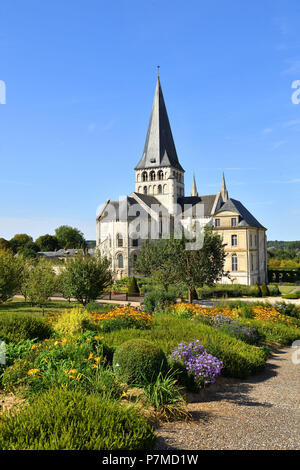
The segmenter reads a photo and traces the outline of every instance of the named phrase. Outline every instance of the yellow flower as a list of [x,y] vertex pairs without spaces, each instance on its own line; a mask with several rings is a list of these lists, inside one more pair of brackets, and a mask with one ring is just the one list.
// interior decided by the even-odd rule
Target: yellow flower
[[37,348],[37,346],[36,345],[32,345],[31,350],[33,350]]
[[78,374],[76,378],[76,380],[80,381],[79,380],[81,379],[82,375],[83,374],[79,373]]
[[57,341],[56,341],[54,342],[54,346],[56,346],[60,343]]
[[122,397],[127,398],[128,396],[128,394],[124,392],[123,392],[121,396]]
[[93,358],[93,353],[91,352],[88,358],[88,360]]
[[87,338],[86,341],[89,342],[92,340],[89,338]]
[[69,374],[74,374],[78,371],[75,369],[70,369],[69,372]]
[[28,375],[33,375],[39,372],[41,370],[37,369],[31,369],[28,371]]
[[92,368],[97,368],[97,364],[92,364]]
[[97,362],[101,361],[100,360],[100,357],[96,357],[93,359]]

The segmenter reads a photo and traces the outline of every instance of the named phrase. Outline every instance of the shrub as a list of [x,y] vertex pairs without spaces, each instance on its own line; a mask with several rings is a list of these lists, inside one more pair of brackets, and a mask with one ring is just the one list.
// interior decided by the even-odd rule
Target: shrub
[[2,314],[0,317],[0,336],[1,340],[7,343],[11,342],[13,343],[17,343],[23,340],[31,339],[35,339],[42,340],[46,338],[50,337],[53,332],[52,327],[48,324],[42,319],[32,316],[24,314],[13,315],[7,314]]
[[88,393],[95,392],[110,398],[119,398],[123,392],[123,388],[115,378],[108,364],[112,351],[102,343],[100,338],[96,336],[94,332],[87,332],[74,342],[64,338],[60,341],[53,339],[37,345],[33,345],[30,351],[24,356],[16,361],[4,371],[2,379],[3,385],[6,391],[13,391],[16,387],[23,386],[25,392],[36,394],[56,386],[73,390],[80,389]]
[[159,414],[161,418],[168,419],[186,419],[190,417],[186,407],[186,403],[181,393],[183,388],[177,384],[176,371],[170,371],[165,375],[160,371],[155,381],[146,381],[145,385],[143,386],[145,395],[149,402]]
[[261,288],[261,293],[263,297],[267,297],[271,294],[270,293],[269,289],[266,283],[264,282],[263,281]]
[[176,297],[175,293],[169,293],[162,291],[153,291],[148,293],[147,293],[144,299],[144,301],[142,305],[143,308],[146,312],[151,313],[156,310],[162,310],[169,305],[175,303],[176,301]]
[[81,308],[74,308],[70,310],[65,310],[62,314],[58,316],[53,326],[54,330],[59,334],[65,336],[74,336],[82,333],[86,330],[91,330],[95,329],[95,325],[93,321],[91,316]]
[[155,344],[143,339],[133,339],[125,342],[116,349],[113,359],[113,364],[114,370],[119,379],[131,385],[141,385],[147,381],[155,381],[160,371],[165,372],[167,368],[167,360],[163,351]]
[[280,296],[281,294],[279,289],[277,285],[275,284],[270,284],[268,285],[270,296]]
[[257,283],[252,286],[251,285],[249,291],[251,296],[257,297],[261,297],[262,296],[262,292],[260,287],[258,283]]
[[172,350],[171,360],[181,362],[183,363],[187,370],[193,374],[195,378],[195,382],[200,388],[210,383],[214,383],[218,375],[220,375],[223,363],[215,357],[208,353],[208,352],[201,344],[200,340],[196,340],[189,343],[180,343],[177,347]]
[[282,298],[285,299],[300,299],[300,290],[298,291],[282,295]]
[[131,339],[142,338],[155,343],[168,355],[180,342],[192,341],[196,338],[200,340],[202,344],[208,351],[212,355],[223,361],[224,367],[221,374],[233,377],[243,378],[258,371],[265,366],[265,358],[262,352],[256,347],[230,336],[223,332],[211,326],[201,323],[196,324],[189,319],[183,318],[177,318],[167,314],[162,314],[154,317],[150,330],[140,330],[130,329],[117,331],[105,334],[105,342],[115,347]]
[[290,345],[294,341],[300,339],[300,329],[280,323],[276,322],[277,323],[267,321],[257,320],[247,320],[247,324],[252,327],[256,328],[262,340],[268,343],[273,343],[280,345]]
[[117,403],[106,400],[96,395],[87,395],[79,391],[70,391],[53,389],[37,398],[34,403],[24,408],[14,415],[4,415],[1,420],[0,427],[0,449],[5,450],[148,450],[154,447],[155,439],[153,431],[146,418],[138,414],[135,408],[122,406]]
[[26,268],[26,276],[23,276],[22,284],[21,288],[26,294],[26,299],[33,305],[37,305],[40,307],[44,307],[48,301],[51,296],[55,293],[57,286],[57,277],[52,267],[46,259],[40,259],[38,263],[34,265],[30,266],[30,269]]
[[139,295],[140,291],[135,277],[131,277],[129,281],[128,288],[128,294],[131,295]]
[[279,312],[284,315],[286,315],[300,319],[300,306],[298,306],[292,303],[287,303],[283,301],[279,301],[281,302],[277,302],[274,304],[274,308]]
[[102,314],[96,313],[92,315],[93,319],[97,322],[99,322],[100,328],[102,332],[108,332],[118,330],[124,328],[132,328],[144,329],[149,327],[152,319],[152,316],[149,314],[136,308],[129,306],[122,307],[117,307],[107,313]]
[[254,344],[258,342],[259,338],[258,331],[254,328],[244,325],[239,321],[226,317],[220,314],[211,319],[210,324],[220,329],[228,334],[240,339],[250,344]]

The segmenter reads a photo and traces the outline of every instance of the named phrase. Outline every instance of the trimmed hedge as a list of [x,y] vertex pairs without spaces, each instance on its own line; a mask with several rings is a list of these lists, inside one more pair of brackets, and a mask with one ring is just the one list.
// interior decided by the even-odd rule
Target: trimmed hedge
[[27,406],[14,415],[5,414],[1,417],[0,428],[0,449],[5,450],[149,450],[154,448],[155,438],[152,427],[148,423],[145,417],[141,416],[135,408],[106,400],[96,395],[87,395],[83,392],[53,389],[38,397],[31,405]]
[[200,323],[196,324],[189,319],[179,318],[175,318],[167,314],[163,314],[154,316],[150,330],[139,330],[131,329],[121,330],[105,334],[105,342],[113,346],[118,346],[130,339],[142,338],[153,342],[159,346],[168,356],[171,352],[172,348],[177,346],[181,342],[199,339],[205,348],[207,348],[209,353],[223,361],[224,367],[222,374],[228,376],[242,378],[253,374],[265,366],[265,356],[262,350],[258,347],[247,344],[242,341],[232,337],[214,327]]
[[17,343],[23,340],[30,339],[35,339],[42,340],[50,337],[53,332],[52,327],[48,324],[42,319],[37,317],[24,314],[11,315],[9,314],[2,314],[0,317],[0,339],[7,343],[11,342],[13,343]]
[[117,377],[128,384],[138,386],[148,382],[155,381],[159,372],[166,372],[167,368],[167,360],[163,351],[155,344],[143,339],[133,339],[123,343],[116,349],[113,360],[113,365],[114,371]]

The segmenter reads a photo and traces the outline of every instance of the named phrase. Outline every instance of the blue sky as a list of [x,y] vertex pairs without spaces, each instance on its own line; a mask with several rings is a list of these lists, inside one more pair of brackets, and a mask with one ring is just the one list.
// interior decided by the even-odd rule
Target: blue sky
[[100,0],[0,0],[0,79],[6,83],[6,105],[0,105],[0,237],[10,238],[16,233],[28,233],[35,238],[44,233],[53,233],[57,225],[68,224],[80,228],[88,239],[95,239],[96,208],[108,198],[115,199],[134,190],[134,167],[141,157],[155,88],[157,64],[161,65],[161,82],[180,162],[185,169],[186,194],[190,193],[193,173],[195,171],[199,194],[213,194],[219,190],[224,169],[230,197],[240,200],[268,230],[268,239],[294,240],[300,238],[300,106],[292,103],[292,82],[300,79],[300,5],[298,0],[217,0],[213,1],[191,0],[117,0],[109,2]]

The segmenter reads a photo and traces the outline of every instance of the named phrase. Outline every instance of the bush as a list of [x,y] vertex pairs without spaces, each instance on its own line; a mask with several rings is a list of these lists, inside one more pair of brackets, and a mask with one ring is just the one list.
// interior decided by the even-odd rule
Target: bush
[[5,302],[11,298],[12,298],[20,286],[20,271],[19,266],[13,255],[11,251],[0,251],[0,303]]
[[133,339],[125,342],[116,349],[113,359],[113,367],[115,372],[119,379],[131,385],[141,385],[148,381],[155,381],[160,371],[163,373],[167,370],[167,360],[163,351],[155,344],[143,339]]
[[293,303],[287,303],[283,301],[279,302],[277,302],[274,304],[274,308],[281,313],[281,314],[286,315],[300,319],[300,306],[298,306]]
[[96,392],[106,397],[113,398],[120,398],[123,388],[113,374],[108,363],[112,357],[112,350],[101,342],[100,338],[96,336],[94,332],[87,332],[74,341],[69,341],[65,338],[59,341],[54,339],[46,341],[40,344],[33,345],[30,351],[17,360],[9,367],[5,369],[2,378],[3,387],[7,391],[14,391],[16,387],[23,387],[28,394],[37,394],[56,386],[72,390],[81,389],[88,393]]
[[261,292],[263,297],[267,297],[271,294],[270,293],[269,289],[266,283],[264,282],[263,281],[261,288]]
[[87,330],[91,330],[95,329],[95,325],[93,321],[91,316],[81,308],[74,308],[70,310],[65,310],[62,314],[58,316],[56,321],[53,326],[55,331],[59,334],[65,336],[74,336],[82,333]]
[[6,314],[2,314],[0,317],[0,339],[7,343],[11,342],[13,343],[17,343],[23,340],[30,339],[35,339],[42,340],[50,337],[53,332],[52,327],[43,320],[34,316],[23,314],[14,315]]
[[99,323],[99,327],[103,333],[118,330],[124,328],[133,328],[144,329],[149,327],[151,322],[152,318],[151,314],[149,314],[136,308],[130,306],[126,306],[120,307],[120,306],[111,310],[110,312],[101,314],[97,313],[91,314],[94,320]]
[[149,450],[154,447],[155,437],[152,429],[145,417],[139,415],[136,409],[132,407],[126,407],[93,394],[89,396],[79,391],[70,391],[53,389],[37,398],[33,404],[24,408],[14,415],[4,415],[1,420],[0,427],[0,449],[5,450]]
[[277,285],[275,284],[270,284],[268,285],[270,296],[280,296],[281,294],[279,289]]
[[250,286],[250,295],[256,297],[260,297],[262,296],[262,292],[260,287],[258,283],[257,283],[252,286]]
[[200,340],[202,344],[208,351],[212,355],[223,361],[224,367],[221,374],[233,377],[243,378],[256,372],[265,366],[265,358],[262,352],[256,347],[230,336],[214,327],[200,323],[196,324],[189,319],[183,318],[177,318],[167,314],[162,314],[154,317],[150,330],[138,330],[132,329],[122,330],[110,333],[104,335],[106,343],[115,346],[121,345],[125,341],[132,339],[142,338],[155,343],[169,356],[173,348],[183,341],[193,341],[195,338]]
[[173,293],[169,293],[162,291],[153,291],[148,293],[147,293],[142,304],[143,309],[147,312],[151,313],[156,310],[162,310],[169,305],[170,305],[176,302],[176,295]]
[[290,345],[296,340],[300,340],[300,330],[292,326],[288,326],[281,323],[277,323],[259,320],[253,320],[247,319],[247,325],[256,328],[261,339],[266,342],[271,344],[284,345]]
[[135,277],[131,277],[128,286],[128,294],[131,295],[139,295],[140,291]]
[[46,259],[40,259],[38,263],[29,267],[25,264],[24,268],[26,271],[26,276],[23,276],[22,284],[21,289],[25,294],[28,301],[33,305],[37,305],[40,307],[44,307],[48,301],[51,296],[55,293],[57,286],[57,277],[52,267]]
[[282,295],[282,298],[285,299],[300,299],[300,290],[295,292]]

